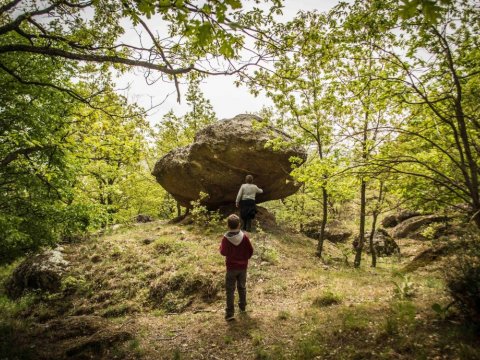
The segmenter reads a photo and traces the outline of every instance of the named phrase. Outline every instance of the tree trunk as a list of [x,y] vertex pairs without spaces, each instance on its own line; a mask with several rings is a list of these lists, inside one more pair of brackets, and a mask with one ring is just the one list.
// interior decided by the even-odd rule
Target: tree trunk
[[373,209],[372,218],[372,224],[370,236],[369,241],[371,254],[372,258],[372,262],[371,266],[376,268],[377,256],[375,249],[373,245],[373,240],[376,228],[376,223],[379,215],[381,211],[381,207],[384,200],[385,195],[384,188],[384,183],[381,179],[380,182],[380,186],[377,203],[374,210]]
[[474,212],[472,216],[472,218],[476,226],[480,229],[480,207],[476,207],[478,208],[474,208]]
[[365,236],[365,230],[366,196],[366,182],[362,178],[361,185],[361,197],[360,220],[360,229],[358,245],[357,244],[354,263],[354,267],[357,268],[360,266],[361,261],[361,257],[364,244]]
[[376,267],[377,255],[375,249],[373,245],[373,241],[376,228],[376,224],[378,216],[378,211],[374,211],[373,213],[372,224],[371,230],[369,238],[369,244],[372,260],[371,267]]
[[177,212],[177,217],[180,217],[181,215],[181,207],[179,202],[176,202]]
[[316,256],[321,257],[322,256],[324,237],[326,224],[328,219],[328,194],[327,190],[325,186],[323,186],[322,189],[322,196],[323,212],[321,225],[318,242],[317,247]]

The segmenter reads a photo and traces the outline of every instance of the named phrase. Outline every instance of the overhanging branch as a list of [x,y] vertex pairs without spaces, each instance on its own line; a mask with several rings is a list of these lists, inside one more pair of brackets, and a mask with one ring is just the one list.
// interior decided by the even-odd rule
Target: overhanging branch
[[88,54],[71,52],[56,48],[48,47],[43,47],[21,44],[12,44],[8,45],[0,46],[0,53],[20,52],[38,54],[80,61],[85,61],[101,63],[108,63],[121,64],[145,68],[159,71],[168,75],[186,74],[194,69],[193,65],[186,67],[173,69],[166,66],[154,64],[146,61],[130,59],[117,56],[98,54]]

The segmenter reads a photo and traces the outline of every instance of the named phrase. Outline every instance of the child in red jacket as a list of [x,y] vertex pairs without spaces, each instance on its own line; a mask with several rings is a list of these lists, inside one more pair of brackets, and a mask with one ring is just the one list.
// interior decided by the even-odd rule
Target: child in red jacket
[[234,320],[234,301],[235,287],[237,287],[239,296],[239,307],[241,312],[245,312],[246,306],[246,284],[248,261],[251,257],[253,253],[253,248],[248,237],[240,229],[240,218],[236,215],[232,214],[227,219],[228,232],[223,236],[220,248],[220,253],[226,257],[226,276],[225,280],[226,294],[226,310],[225,319],[228,321]]

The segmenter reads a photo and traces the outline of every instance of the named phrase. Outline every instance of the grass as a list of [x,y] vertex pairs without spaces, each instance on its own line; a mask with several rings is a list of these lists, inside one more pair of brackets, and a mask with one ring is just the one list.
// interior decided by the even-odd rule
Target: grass
[[330,291],[326,291],[321,295],[313,299],[313,305],[317,307],[323,307],[340,304],[342,301],[341,296]]
[[287,311],[283,310],[279,312],[277,318],[280,320],[288,320],[291,316],[291,314]]
[[[296,234],[269,234],[258,240],[252,233],[252,239],[256,252],[250,263],[247,282],[248,314],[227,325],[223,319],[225,302],[223,286],[225,268],[224,259],[217,252],[223,229],[213,226],[208,234],[196,226],[186,227],[154,223],[133,227],[124,227],[78,244],[67,245],[68,259],[72,264],[70,274],[63,280],[61,293],[39,300],[34,293],[13,302],[0,293],[0,336],[4,344],[20,334],[30,322],[48,321],[82,313],[98,316],[117,327],[133,325],[136,334],[142,334],[118,347],[118,357],[154,359],[158,358],[179,359],[215,358],[222,359],[344,359],[433,358],[444,351],[453,358],[465,359],[478,357],[475,332],[438,318],[430,306],[436,302],[447,304],[440,273],[410,273],[408,281],[415,286],[415,297],[394,297],[395,282],[403,282],[399,271],[406,263],[390,259],[380,259],[376,269],[369,268],[369,258],[363,257],[360,270],[346,266],[341,251],[330,244],[325,244],[325,256],[330,259],[327,265],[314,256],[315,242]],[[5,278],[14,270],[13,266],[0,268],[0,280]],[[63,309],[56,307],[61,302],[65,303]],[[23,348],[25,355],[28,359],[28,348]],[[22,357],[12,353],[6,357]],[[20,346],[16,351],[22,355]]]

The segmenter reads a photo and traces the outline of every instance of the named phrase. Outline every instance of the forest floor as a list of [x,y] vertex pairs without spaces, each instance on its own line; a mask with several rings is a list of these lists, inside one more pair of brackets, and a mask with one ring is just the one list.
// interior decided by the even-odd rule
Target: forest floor
[[[443,271],[450,260],[444,259],[407,273],[401,270],[420,252],[430,247],[431,243],[405,239],[399,241],[402,257],[380,258],[376,268],[370,268],[370,258],[365,256],[359,269],[352,268],[353,252],[326,242],[323,261],[314,256],[315,242],[303,236],[281,231],[251,233],[251,238],[256,252],[249,265],[247,285],[248,311],[231,322],[224,321],[224,259],[217,253],[223,229],[219,227],[204,229],[190,225],[183,226],[154,222],[115,230],[79,243],[62,245],[64,256],[70,263],[68,276],[64,278],[60,292],[53,294],[31,294],[13,302],[0,292],[0,338],[0,359],[271,359],[480,359],[480,338],[474,330],[454,317],[435,313],[431,306],[436,303],[445,306],[449,300],[444,290]],[[13,270],[12,266],[0,270],[0,281],[6,278]]]

